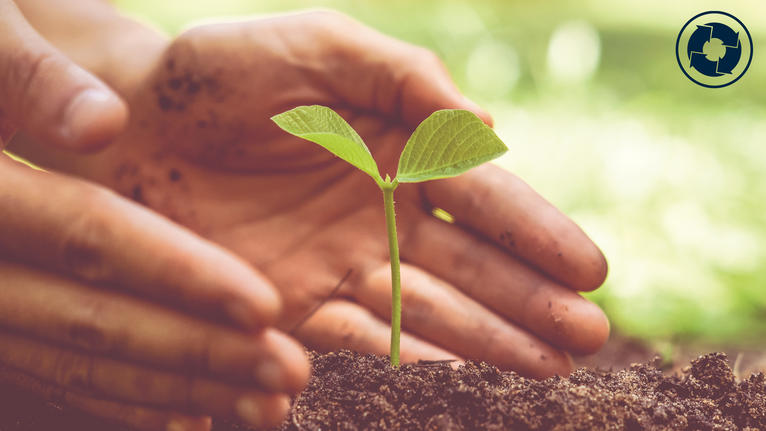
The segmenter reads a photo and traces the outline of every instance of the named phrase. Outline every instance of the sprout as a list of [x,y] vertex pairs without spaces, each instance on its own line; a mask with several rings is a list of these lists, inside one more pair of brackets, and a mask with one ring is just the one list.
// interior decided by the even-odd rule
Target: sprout
[[393,194],[400,183],[415,183],[455,176],[504,154],[508,149],[489,126],[485,125],[474,113],[463,110],[440,110],[433,113],[420,124],[410,137],[400,157],[396,177],[392,180],[388,174],[382,179],[377,165],[365,143],[352,127],[339,115],[328,107],[313,105],[297,107],[272,117],[273,121],[284,130],[296,136],[318,144],[370,176],[382,190],[388,235],[392,284],[392,303],[390,359],[392,366],[399,366],[401,314],[401,293],[400,264]]

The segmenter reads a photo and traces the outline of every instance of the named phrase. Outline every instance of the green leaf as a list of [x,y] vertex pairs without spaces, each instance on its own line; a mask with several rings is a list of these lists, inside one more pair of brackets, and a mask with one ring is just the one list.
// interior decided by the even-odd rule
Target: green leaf
[[503,154],[508,150],[506,146],[497,136],[492,129],[485,124],[474,114],[465,110],[441,110],[433,113],[418,126],[409,139],[400,157],[396,179],[401,183],[408,182],[418,182],[455,176],[495,158]]
[[368,174],[379,183],[383,181],[379,173],[378,168],[367,146],[353,128],[338,114],[328,107],[317,105],[300,106],[277,115],[270,117],[278,126],[287,132],[320,145],[335,155]]

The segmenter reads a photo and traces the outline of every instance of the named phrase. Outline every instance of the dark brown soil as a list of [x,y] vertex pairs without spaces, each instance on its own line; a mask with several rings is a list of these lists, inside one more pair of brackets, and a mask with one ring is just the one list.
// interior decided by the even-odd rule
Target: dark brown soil
[[555,377],[540,381],[523,378],[512,372],[502,372],[487,364],[470,362],[454,371],[448,364],[405,365],[398,369],[391,369],[384,358],[342,351],[313,357],[315,376],[307,389],[299,396],[289,419],[279,430],[429,430],[633,430],[715,430],[766,429],[766,381],[763,374],[755,374],[737,384],[724,354],[711,354],[697,358],[679,375],[667,376],[652,365],[635,365],[623,371],[611,372],[580,369],[567,378]]
[[[541,381],[523,378],[512,372],[502,372],[487,364],[469,362],[455,370],[448,363],[427,363],[391,369],[385,358],[343,351],[322,355],[312,355],[314,375],[307,389],[296,398],[291,415],[278,431],[361,430],[676,430],[766,430],[766,380],[761,372],[737,382],[724,354],[718,353],[701,356],[676,375],[665,375],[652,364],[634,365],[622,371],[598,371],[582,368],[567,378],[556,377]],[[0,431],[82,430],[115,430],[115,427],[68,410],[51,407],[40,401],[0,387]],[[214,427],[217,431],[245,430],[237,425],[219,422]]]

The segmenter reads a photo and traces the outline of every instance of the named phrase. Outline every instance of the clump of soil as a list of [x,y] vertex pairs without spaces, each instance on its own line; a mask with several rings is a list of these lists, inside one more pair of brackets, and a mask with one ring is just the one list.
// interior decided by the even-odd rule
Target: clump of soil
[[634,365],[627,369],[615,372],[579,369],[567,378],[555,377],[540,381],[524,378],[513,372],[502,372],[489,364],[469,362],[455,370],[447,363],[428,363],[391,368],[384,357],[342,351],[322,355],[312,354],[314,376],[306,390],[297,397],[289,417],[278,430],[284,431],[355,430],[425,430],[429,431],[488,430],[591,430],[614,429],[641,430],[766,430],[766,381],[762,373],[755,374],[738,383],[723,353],[714,353],[699,357],[679,375],[667,376],[652,365]]

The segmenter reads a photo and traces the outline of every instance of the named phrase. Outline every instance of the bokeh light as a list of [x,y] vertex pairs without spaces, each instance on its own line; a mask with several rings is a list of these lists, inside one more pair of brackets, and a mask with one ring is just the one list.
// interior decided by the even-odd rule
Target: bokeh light
[[564,23],[557,27],[552,36],[548,46],[547,57],[548,72],[553,79],[559,82],[570,83],[577,83],[589,79],[596,71],[599,63],[601,46],[597,30],[586,21],[575,21]]

